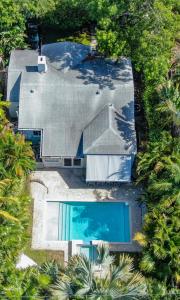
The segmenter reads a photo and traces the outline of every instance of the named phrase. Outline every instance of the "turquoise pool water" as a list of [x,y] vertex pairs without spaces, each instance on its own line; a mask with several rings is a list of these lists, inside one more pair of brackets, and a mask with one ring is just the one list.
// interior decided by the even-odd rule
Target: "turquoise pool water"
[[92,240],[102,240],[112,242],[130,242],[130,225],[129,210],[129,206],[122,202],[59,202],[59,221],[58,240],[83,240],[84,242],[88,242]]

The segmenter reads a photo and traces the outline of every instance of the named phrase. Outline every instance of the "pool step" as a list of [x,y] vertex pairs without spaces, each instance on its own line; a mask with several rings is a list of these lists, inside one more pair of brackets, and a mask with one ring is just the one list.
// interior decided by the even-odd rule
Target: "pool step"
[[71,215],[70,217],[71,207],[66,203],[59,202],[59,240],[69,240],[70,238],[70,221]]
[[62,207],[63,203],[59,202],[59,221],[58,236],[58,240],[62,240],[62,235],[63,221]]

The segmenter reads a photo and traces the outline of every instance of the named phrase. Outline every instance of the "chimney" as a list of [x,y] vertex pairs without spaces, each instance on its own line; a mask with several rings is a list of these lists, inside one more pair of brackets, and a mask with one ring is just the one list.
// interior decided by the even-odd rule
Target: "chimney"
[[41,55],[39,55],[38,58],[38,72],[43,73],[47,72],[47,68],[46,57]]

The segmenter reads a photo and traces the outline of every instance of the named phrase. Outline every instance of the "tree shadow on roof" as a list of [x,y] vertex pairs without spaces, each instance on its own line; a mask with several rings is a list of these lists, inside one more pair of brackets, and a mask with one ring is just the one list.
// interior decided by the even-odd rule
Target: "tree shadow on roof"
[[92,84],[96,84],[100,90],[105,89],[103,88],[108,88],[112,90],[115,90],[117,85],[121,84],[121,85],[129,82],[132,81],[132,77],[131,68],[129,64],[125,65],[125,63],[122,68],[122,63],[117,63],[117,65],[114,61],[96,57],[95,58],[91,60],[87,60],[78,65],[76,68],[79,74],[77,77],[78,79],[82,80],[84,85]]
[[116,85],[123,84],[127,83],[133,80],[132,75],[132,71],[131,64],[129,60],[124,58],[117,62],[111,59],[107,59],[102,57],[92,56],[89,55],[90,51],[89,47],[84,45],[68,42],[62,43],[57,43],[57,45],[54,44],[53,46],[47,45],[43,49],[43,54],[47,56],[50,63],[55,69],[62,72],[70,70],[75,72],[75,75],[70,72],[69,77],[75,77],[83,82],[84,85],[92,84],[96,84],[100,90],[107,88],[114,90],[116,87]]
[[52,66],[59,71],[63,71],[64,69],[68,69],[72,68],[76,66],[86,57],[89,52],[89,47],[87,46],[71,42],[63,42],[59,43],[55,43],[51,45],[44,45],[42,49],[43,55],[45,55],[48,59]]
[[136,149],[136,137],[134,125],[134,101],[132,100],[131,102],[126,105],[122,107],[122,111],[120,115],[116,110],[114,113],[115,114],[114,119],[114,126],[118,132],[119,134],[126,143],[126,145],[127,149],[132,146],[134,146],[134,149]]

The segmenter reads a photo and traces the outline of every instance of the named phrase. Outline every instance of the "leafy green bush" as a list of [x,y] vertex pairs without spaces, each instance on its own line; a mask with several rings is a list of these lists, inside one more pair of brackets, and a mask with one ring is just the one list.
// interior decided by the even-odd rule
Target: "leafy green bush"
[[24,39],[25,23],[25,19],[22,13],[21,12],[21,5],[17,1],[9,0],[1,0],[0,3],[1,18],[0,19],[0,56],[4,56],[5,60],[8,56],[11,50],[15,48],[22,48],[25,46]]
[[62,31],[69,32],[76,32],[76,31],[81,29],[85,26],[90,23],[90,19],[88,7],[88,1],[86,0],[61,0],[57,1],[54,1],[54,5],[53,9],[51,9],[44,14],[41,19],[43,24],[48,26],[52,26],[57,27],[59,31],[64,32]]
[[39,268],[32,268],[32,267],[25,270],[18,270],[14,268],[15,269],[12,268],[7,279],[6,283],[1,286],[0,284],[0,286],[1,290],[0,295],[3,299],[12,300],[17,299],[15,300],[30,299],[37,299],[35,300],[45,299],[46,296],[48,296],[47,291],[50,281],[50,280],[49,276],[40,273],[38,269]]

